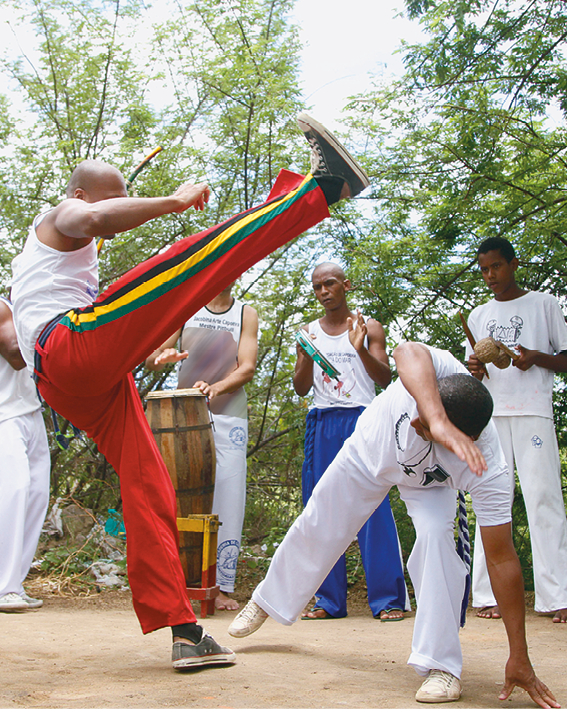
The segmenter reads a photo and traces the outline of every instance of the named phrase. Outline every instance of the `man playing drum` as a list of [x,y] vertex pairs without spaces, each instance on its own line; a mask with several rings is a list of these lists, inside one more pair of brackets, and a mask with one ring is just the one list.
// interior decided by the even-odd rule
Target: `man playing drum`
[[136,227],[162,215],[203,209],[210,195],[208,185],[185,183],[172,196],[152,198],[128,198],[124,179],[117,169],[98,161],[81,162],[71,176],[64,201],[34,220],[24,250],[13,262],[14,321],[22,353],[29,370],[34,372],[40,393],[50,406],[90,436],[120,476],[124,515],[128,541],[128,570],[134,606],[144,634],[169,625],[173,632],[173,665],[175,669],[235,661],[234,652],[219,645],[197,624],[187,593],[178,551],[175,493],[147,422],[131,372],[192,315],[253,264],[329,215],[328,205],[357,194],[369,184],[366,175],[342,145],[318,123],[302,113],[297,122],[313,148],[312,173],[305,177],[282,170],[266,202],[217,226],[177,242],[171,248],[132,269],[99,296],[96,241]]
[[[248,427],[247,400],[244,385],[251,381],[256,368],[258,345],[258,316],[254,308],[233,297],[231,292],[234,284],[230,284],[210,302],[195,314],[170,338],[145,361],[150,370],[162,370],[167,363],[182,362],[178,374],[178,387],[182,389],[195,387],[208,397],[214,424],[213,432],[216,457],[215,483],[212,513],[218,515],[221,526],[218,533],[217,578],[221,593],[214,599],[217,610],[239,610],[238,602],[229,595],[234,591],[245,509],[246,492]],[[180,351],[174,348],[179,340]]]

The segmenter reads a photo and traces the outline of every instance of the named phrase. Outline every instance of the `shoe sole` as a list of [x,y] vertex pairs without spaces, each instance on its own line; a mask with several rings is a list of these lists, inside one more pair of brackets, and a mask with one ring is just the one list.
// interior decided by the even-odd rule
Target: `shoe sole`
[[183,658],[173,661],[173,668],[177,670],[210,665],[233,664],[236,662],[236,654],[232,652],[233,653],[227,654],[211,655],[203,657],[197,657]]
[[432,698],[434,697],[428,698],[418,698],[416,695],[416,701],[420,703],[436,703],[434,704],[443,703],[454,702],[460,700],[461,696],[460,694],[458,697],[452,698]]
[[365,188],[369,186],[370,182],[366,173],[363,169],[335,136],[319,122],[305,113],[302,113],[297,116],[297,124],[304,134],[311,132],[315,132],[330,144],[340,155],[354,172]]
[[27,603],[22,605],[15,605],[11,607],[0,607],[0,612],[10,613],[11,612],[20,612],[25,611],[30,609],[30,608]]

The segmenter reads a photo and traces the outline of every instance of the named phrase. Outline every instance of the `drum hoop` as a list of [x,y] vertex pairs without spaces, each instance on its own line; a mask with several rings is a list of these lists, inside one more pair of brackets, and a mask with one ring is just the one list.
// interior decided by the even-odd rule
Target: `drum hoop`
[[148,393],[145,398],[148,399],[175,398],[192,397],[201,397],[206,398],[199,388],[189,388],[187,389],[166,390],[158,391],[153,391]]

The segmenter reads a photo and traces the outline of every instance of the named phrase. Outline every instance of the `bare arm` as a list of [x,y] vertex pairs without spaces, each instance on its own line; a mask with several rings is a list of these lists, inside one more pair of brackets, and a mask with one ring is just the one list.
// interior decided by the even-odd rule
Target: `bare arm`
[[[359,310],[357,310],[357,326],[354,330],[353,318],[347,318],[347,324],[349,335],[349,340],[357,352],[366,371],[370,378],[381,387],[385,388],[391,382],[391,372],[386,347],[385,335],[382,325],[377,321],[370,318],[366,323]],[[365,336],[368,335],[368,348],[364,345]]]
[[[293,385],[296,392],[299,396],[306,396],[313,385],[313,361],[298,344],[296,347],[297,356],[293,381]],[[307,333],[307,328],[302,329]]]
[[417,405],[420,420],[428,427],[432,440],[440,443],[468,465],[472,472],[479,475],[488,468],[482,454],[471,438],[462,432],[449,421],[440,398],[434,366],[429,350],[423,344],[412,342],[407,342],[400,345],[394,350],[393,355],[401,381],[406,389],[415,400]]
[[13,322],[12,314],[10,309],[4,302],[0,301],[0,354],[10,365],[16,371],[23,369],[26,365],[22,357],[19,347]]
[[178,352],[175,346],[181,334],[181,330],[178,330],[146,359],[145,366],[152,371],[162,371],[166,364],[180,361],[188,356],[188,352]]
[[46,215],[36,229],[37,236],[42,243],[61,251],[73,250],[87,244],[94,238],[112,238],[115,233],[127,231],[157,217],[174,212],[182,212],[192,207],[198,210],[202,210],[209,197],[209,187],[203,183],[196,185],[186,183],[178,188],[174,194],[168,197],[142,198],[120,197],[93,202],[89,202],[74,198],[65,200]]
[[506,700],[516,685],[526,690],[535,702],[546,709],[559,707],[551,691],[536,677],[528,655],[527,642],[525,632],[525,615],[524,588],[520,564],[513,545],[511,523],[495,526],[481,526],[481,532],[491,584],[502,616],[508,639],[510,652],[505,671],[505,681],[499,700]]
[[211,385],[203,381],[195,382],[194,387],[199,389],[212,400],[216,396],[234,392],[252,380],[256,368],[258,348],[258,313],[251,307],[245,304],[243,314],[242,327],[238,350],[238,366],[223,379]]
[[512,365],[523,371],[529,370],[532,366],[538,366],[556,372],[567,372],[567,354],[563,352],[554,355],[548,354],[535,350],[529,350],[518,344],[518,349],[520,356],[518,360],[513,360]]

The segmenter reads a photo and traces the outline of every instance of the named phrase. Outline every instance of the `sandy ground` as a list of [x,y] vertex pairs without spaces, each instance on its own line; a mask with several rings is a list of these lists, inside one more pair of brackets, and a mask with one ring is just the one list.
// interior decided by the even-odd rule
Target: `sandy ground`
[[[400,623],[380,623],[365,609],[353,610],[345,620],[301,621],[287,628],[269,619],[255,635],[239,640],[228,637],[227,628],[234,613],[220,612],[202,622],[217,640],[237,651],[237,665],[202,669],[181,674],[173,671],[170,664],[170,630],[163,630],[143,637],[126,593],[82,599],[49,598],[42,610],[18,614],[0,614],[1,659],[0,666],[0,707],[90,708],[101,707],[136,707],[271,708],[378,707],[386,709],[418,707],[413,698],[420,681],[414,671],[406,665],[413,626],[413,614]],[[501,621],[480,620],[471,613],[461,637],[464,655],[464,693],[459,707],[494,707],[500,704],[496,696],[502,680],[507,645]],[[567,625],[552,624],[550,618],[527,614],[531,658],[541,678],[552,688],[560,702],[567,706]],[[516,689],[506,707],[533,707],[525,693]]]

